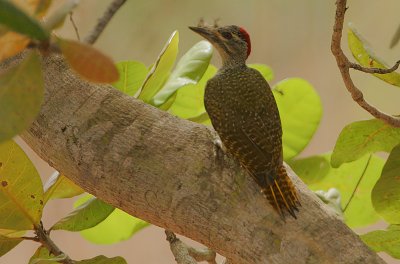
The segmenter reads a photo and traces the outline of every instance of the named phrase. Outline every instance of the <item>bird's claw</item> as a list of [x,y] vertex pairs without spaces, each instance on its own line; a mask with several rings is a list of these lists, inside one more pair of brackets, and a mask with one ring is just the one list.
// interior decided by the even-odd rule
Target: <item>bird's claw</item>
[[226,149],[221,140],[219,137],[216,137],[213,141],[214,145],[218,148],[224,152],[226,152]]

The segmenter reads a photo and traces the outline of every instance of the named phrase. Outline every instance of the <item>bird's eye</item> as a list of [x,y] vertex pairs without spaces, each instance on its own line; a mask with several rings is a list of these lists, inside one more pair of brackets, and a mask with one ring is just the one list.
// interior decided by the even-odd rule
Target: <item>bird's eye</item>
[[230,39],[232,38],[232,34],[229,32],[228,32],[224,31],[226,32],[221,32],[221,34],[224,38],[229,40]]

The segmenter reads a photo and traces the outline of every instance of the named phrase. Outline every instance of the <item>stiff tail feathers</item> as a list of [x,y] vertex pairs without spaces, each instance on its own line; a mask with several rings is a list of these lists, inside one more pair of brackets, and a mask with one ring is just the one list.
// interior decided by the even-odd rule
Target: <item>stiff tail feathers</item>
[[283,219],[285,219],[285,210],[293,217],[297,220],[296,214],[296,210],[298,213],[298,207],[301,206],[299,198],[296,190],[293,183],[288,176],[285,168],[283,165],[279,168],[277,177],[273,181],[270,185],[263,189],[262,191],[270,203]]

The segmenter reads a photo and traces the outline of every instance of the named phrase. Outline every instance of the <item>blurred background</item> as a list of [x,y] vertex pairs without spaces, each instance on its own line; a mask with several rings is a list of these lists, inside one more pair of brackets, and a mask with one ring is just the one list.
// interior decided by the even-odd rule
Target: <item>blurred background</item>
[[[339,133],[344,126],[352,121],[372,118],[353,101],[344,86],[335,61],[330,51],[330,42],[335,10],[334,0],[325,1],[317,0],[294,1],[290,0],[204,0],[200,1],[186,0],[162,0],[140,1],[128,0],[116,15],[98,40],[95,46],[112,57],[115,61],[126,60],[139,60],[148,65],[153,63],[170,35],[176,28],[180,33],[180,55],[201,39],[186,27],[196,25],[201,17],[211,24],[217,18],[221,25],[234,24],[244,27],[250,34],[252,42],[252,53],[248,59],[248,63],[261,63],[269,65],[275,71],[275,79],[271,84],[288,77],[301,77],[313,84],[321,98],[324,110],[322,121],[311,143],[301,155],[305,156],[322,153],[332,150]],[[60,231],[54,232],[52,236],[61,249],[75,259],[89,258],[101,254],[111,256],[121,255],[130,263],[159,264],[171,264],[175,262],[165,237],[164,230],[157,227],[152,226],[144,229],[125,242],[107,246],[93,245],[86,241],[78,234]],[[399,59],[400,45],[389,50],[389,44],[400,22],[398,15],[400,4],[398,0],[377,1],[373,0],[351,0],[346,16],[347,22],[353,22],[358,30],[370,43],[376,54],[390,65]],[[353,77],[355,82],[370,102],[386,112],[399,115],[399,103],[395,98],[400,98],[400,90],[368,75],[354,72]],[[111,0],[83,0],[72,15],[82,38],[93,27]],[[0,259],[1,264],[26,263],[38,245],[32,242],[24,242]],[[47,228],[71,210],[72,200],[56,200],[49,203],[45,210],[44,223]],[[22,141],[18,140],[34,161],[44,181],[55,171],[36,156]],[[75,40],[76,35],[68,18],[64,26],[58,31],[58,35]],[[219,67],[220,63],[218,56],[214,56],[213,63]],[[390,263],[400,263],[387,256],[382,256]],[[349,54],[345,37],[343,44],[345,52]],[[64,1],[53,1],[55,6],[61,5]],[[366,228],[358,231],[365,232]]]

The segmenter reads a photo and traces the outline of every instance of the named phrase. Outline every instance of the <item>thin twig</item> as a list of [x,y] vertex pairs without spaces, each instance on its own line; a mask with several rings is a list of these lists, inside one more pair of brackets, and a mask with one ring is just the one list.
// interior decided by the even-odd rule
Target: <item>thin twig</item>
[[208,248],[202,249],[196,249],[192,247],[188,246],[179,239],[178,239],[174,233],[166,229],[165,232],[167,237],[167,241],[170,243],[170,247],[175,259],[178,264],[195,264],[198,262],[206,261],[210,264],[217,264],[216,259],[216,253]]
[[69,15],[70,21],[73,27],[77,37],[78,41],[80,41],[80,37],[78,29],[73,18],[73,12],[70,12]]
[[350,63],[350,68],[361,71],[366,73],[377,74],[386,74],[391,73],[398,69],[398,68],[400,64],[400,60],[396,62],[396,64],[392,67],[387,69],[377,68],[372,68],[364,67],[358,64],[354,63]]
[[84,42],[88,43],[89,44],[94,44],[109,22],[114,15],[119,9],[126,1],[127,0],[114,0],[108,7],[101,18],[99,19],[97,24],[87,36],[85,37]]
[[[375,69],[371,69],[365,68],[361,66],[355,66],[356,64],[350,62],[344,53],[341,47],[341,43],[342,35],[345,13],[347,9],[346,5],[348,0],[336,0],[336,6],[337,6],[333,31],[331,43],[331,48],[332,52],[335,57],[340,71],[345,85],[347,89],[350,93],[354,101],[376,118],[381,120],[395,127],[400,127],[400,118],[395,117],[385,113],[375,107],[369,103],[365,100],[362,92],[356,87],[351,78],[349,70],[350,68],[354,68],[361,71],[369,73],[380,73]],[[384,71],[387,73],[393,71],[398,67],[398,63],[390,69]]]
[[370,163],[370,162],[372,155],[370,155],[367,162],[359,179],[348,201],[343,210],[343,212],[345,212],[353,198],[365,174]]
[[37,241],[41,243],[42,245],[48,249],[50,253],[56,256],[63,256],[63,260],[58,260],[58,262],[65,264],[74,264],[75,262],[69,256],[59,249],[57,245],[51,240],[48,233],[44,228],[42,224],[39,225],[39,226],[35,228],[35,232],[37,237]]
[[23,238],[21,239],[28,240],[38,242],[40,242],[38,238],[36,237],[28,237],[24,236],[20,238]]

